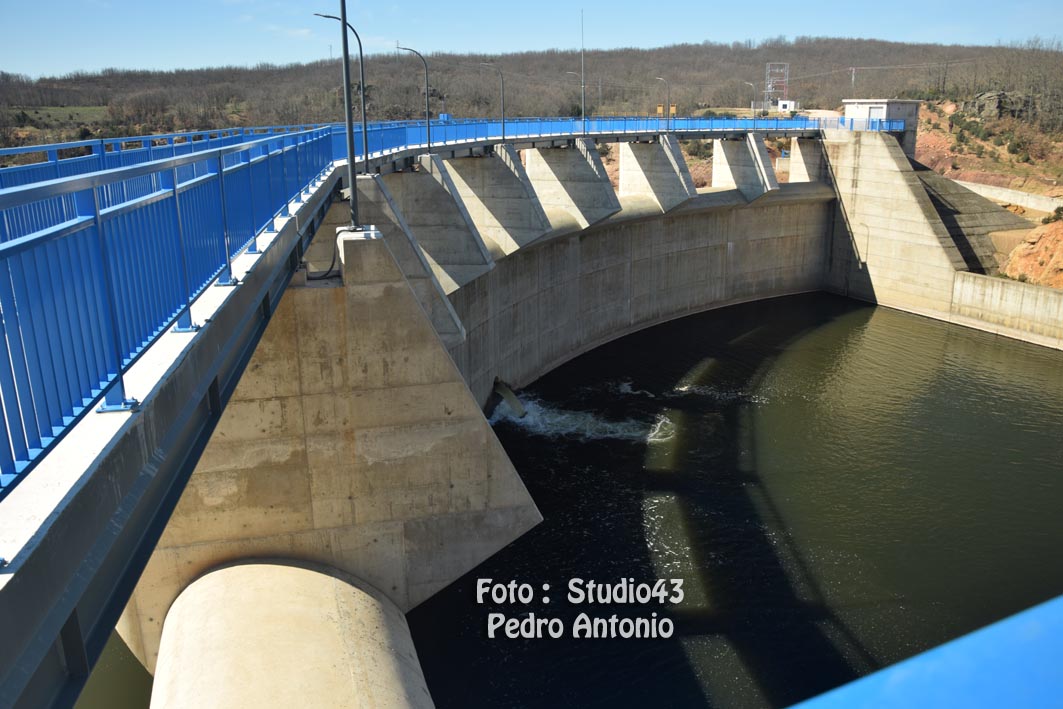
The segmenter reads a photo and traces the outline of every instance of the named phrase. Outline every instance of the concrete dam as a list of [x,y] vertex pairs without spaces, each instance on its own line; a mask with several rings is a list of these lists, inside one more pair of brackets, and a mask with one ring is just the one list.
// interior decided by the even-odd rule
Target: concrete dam
[[584,352],[643,328],[718,307],[819,290],[1063,350],[1063,293],[994,276],[1002,232],[1031,228],[1029,222],[913,162],[891,133],[827,129],[818,137],[793,137],[789,182],[779,183],[759,132],[714,139],[712,187],[696,190],[677,140],[670,135],[619,144],[619,181],[613,189],[593,138],[436,150],[357,178],[355,187],[366,230],[346,229],[346,205],[326,202],[344,185],[336,162],[306,201],[324,216],[302,219],[316,231],[298,272],[276,306],[138,579],[116,629],[154,678],[152,706],[433,706],[403,615],[539,523],[542,516],[483,414],[499,382],[519,388]]
[[[758,136],[714,144],[714,189],[696,193],[677,144],[667,136],[653,143],[620,143],[620,190],[613,191],[591,140],[519,153],[507,145],[478,156],[422,156],[416,169],[358,178],[359,198],[376,232],[333,235],[344,209],[334,207],[306,256],[312,272],[325,271],[338,248],[343,279],[309,283],[287,291],[184,493],[118,628],[156,678],[152,706],[247,705],[349,696],[367,705],[431,706],[402,615],[538,522],[538,511],[480,412],[498,378],[519,387],[575,356],[634,330],[712,307],[821,289],[1056,347],[1063,345],[1063,294],[983,275],[994,253],[990,232],[1024,227],[1023,221],[968,191],[913,168],[893,136],[844,131],[819,140],[795,139],[791,183],[777,183]],[[306,686],[268,683],[235,684],[211,672],[221,657],[245,656],[258,677],[283,676],[289,662],[338,633],[328,657],[365,671],[364,647],[379,654],[386,673],[317,678],[309,695]],[[288,597],[299,597],[298,624],[286,622]],[[252,652],[281,640],[293,655]],[[371,612],[376,633],[359,630],[359,618]],[[337,612],[333,597],[358,608]],[[336,596],[332,586],[355,579]],[[257,628],[251,639],[235,628]],[[299,574],[306,585],[287,586]]]

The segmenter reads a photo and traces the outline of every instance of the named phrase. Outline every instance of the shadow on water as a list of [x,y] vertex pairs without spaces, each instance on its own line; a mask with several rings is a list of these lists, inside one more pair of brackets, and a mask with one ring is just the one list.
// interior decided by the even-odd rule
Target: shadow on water
[[[759,479],[744,395],[719,396],[720,381],[732,392],[752,392],[758,378],[787,345],[840,316],[869,317],[870,307],[818,294],[807,307],[787,308],[783,319],[776,312],[779,300],[753,303],[711,313],[711,330],[691,328],[690,318],[638,333],[574,361],[533,385],[533,394],[567,409],[595,411],[609,421],[650,420],[664,405],[690,426],[678,426],[673,435],[697,439],[694,446],[678,445],[665,469],[649,471],[642,466],[650,453],[646,440],[629,441],[619,456],[615,440],[584,440],[571,436],[543,440],[505,422],[495,429],[545,517],[541,525],[408,615],[433,698],[439,707],[676,706],[787,705],[841,684],[878,667],[878,662],[830,611]],[[686,548],[687,589],[702,589],[700,602],[681,604],[673,609],[644,606],[571,606],[560,591],[571,577],[612,583],[623,577],[646,583],[665,576],[645,527],[646,499],[668,499]],[[669,639],[587,640],[570,638],[520,640],[486,639],[487,613],[557,616],[570,629],[577,614],[586,611],[595,617],[667,615],[675,620],[675,635]],[[552,603],[476,605],[476,578],[523,581],[551,586]],[[642,372],[636,386],[650,389],[643,398],[607,396],[580,388],[583,382],[615,381]],[[736,669],[756,685],[727,692],[726,702],[704,675]],[[715,668],[693,659],[691,647],[704,638],[715,638],[710,655],[724,664]],[[661,357],[661,349],[678,338],[696,339],[683,345],[684,356]],[[666,397],[681,379],[689,386],[684,396]]]

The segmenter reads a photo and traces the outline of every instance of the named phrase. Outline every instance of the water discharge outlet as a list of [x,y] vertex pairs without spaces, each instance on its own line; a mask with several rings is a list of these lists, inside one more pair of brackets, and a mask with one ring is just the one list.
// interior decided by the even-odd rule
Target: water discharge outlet
[[500,400],[505,402],[511,409],[515,413],[518,418],[524,418],[527,413],[526,409],[508,384],[496,377],[493,388],[493,395],[489,401],[487,406],[488,410],[487,413],[489,417]]

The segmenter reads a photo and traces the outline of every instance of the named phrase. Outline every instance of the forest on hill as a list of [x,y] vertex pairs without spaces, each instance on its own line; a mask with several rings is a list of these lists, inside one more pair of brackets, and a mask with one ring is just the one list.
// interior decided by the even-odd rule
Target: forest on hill
[[[1013,117],[1052,132],[1063,129],[1063,50],[1058,41],[1031,40],[1021,45],[995,47],[898,43],[875,40],[802,37],[791,40],[782,37],[761,42],[684,44],[652,49],[587,50],[586,55],[586,97],[588,114],[634,115],[652,113],[665,97],[665,86],[655,77],[666,77],[679,115],[697,115],[710,110],[749,106],[755,90],[762,92],[767,62],[789,62],[789,97],[800,101],[802,109],[837,108],[843,98],[894,97],[965,100],[987,91],[1007,91],[1017,96]],[[0,145],[238,126],[326,122],[342,120],[341,65],[339,59],[284,66],[225,67],[164,72],[117,70],[35,79],[0,71]],[[543,51],[501,55],[429,54],[433,115],[445,111],[459,118],[498,115],[498,74],[481,62],[492,62],[504,72],[508,115],[579,115],[580,77],[578,51]],[[384,52],[366,57],[367,114],[371,120],[408,119],[423,116],[423,69],[415,57]]]

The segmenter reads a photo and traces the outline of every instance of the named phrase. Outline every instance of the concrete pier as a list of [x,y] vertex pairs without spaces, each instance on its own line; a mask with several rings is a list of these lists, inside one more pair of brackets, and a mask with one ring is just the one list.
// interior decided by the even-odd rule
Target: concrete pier
[[217,565],[258,558],[282,558],[324,564],[372,583],[405,612],[538,523],[541,517],[379,232],[361,232],[340,236],[343,285],[288,288],[193,474],[139,582],[118,629],[134,653],[151,671],[155,667],[163,619],[174,599],[191,581]]
[[576,139],[570,148],[538,148],[525,151],[525,165],[527,174],[554,228],[563,228],[574,222],[577,228],[585,228],[619,211],[621,207],[608,178],[594,142],[586,139]]
[[823,150],[821,141],[812,139],[794,138],[791,141],[789,183],[804,182],[831,182],[823,156]]
[[619,142],[619,187],[618,194],[621,199],[631,196],[650,197],[662,213],[666,212],[696,195],[696,189],[677,141],[671,136],[662,136],[659,142],[643,143]]
[[510,145],[496,146],[493,154],[478,157],[458,158],[445,161],[447,169],[473,223],[496,259],[512,253],[548,232],[552,227],[517,153]]
[[779,185],[769,155],[763,142],[763,135],[748,132],[742,140],[714,140],[712,182],[712,188],[736,188],[751,202],[767,193],[778,189]]
[[433,707],[403,612],[382,593],[358,580],[325,568],[307,568],[278,562],[237,565],[211,571],[185,587],[168,612],[151,699],[151,709],[187,709],[193,707],[224,707],[228,709],[260,709],[264,707],[301,707],[307,709],[429,709]]
[[[453,309],[424,249],[414,236],[402,212],[388,190],[382,178],[377,175],[362,175],[357,178],[360,214],[364,223],[373,225],[382,235],[404,276],[411,287],[440,337],[448,346],[462,341],[465,336],[464,328]],[[310,250],[323,250],[325,245],[335,250],[335,241],[327,237],[313,240]],[[344,206],[339,205],[329,212],[329,219],[337,209],[343,214]],[[321,232],[326,235],[336,233],[334,229]]]
[[421,156],[418,170],[387,174],[382,177],[385,186],[404,217],[406,225],[422,248],[432,269],[446,293],[452,292],[462,285],[493,268],[493,258],[466,210],[443,162],[435,155]]

